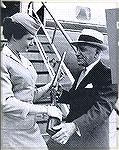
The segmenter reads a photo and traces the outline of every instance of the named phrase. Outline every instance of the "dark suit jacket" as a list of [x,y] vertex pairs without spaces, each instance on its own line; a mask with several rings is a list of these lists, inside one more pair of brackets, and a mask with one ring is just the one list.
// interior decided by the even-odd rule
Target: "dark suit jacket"
[[[62,150],[65,149],[70,149],[77,148],[77,149],[86,147],[87,148],[95,149],[96,148],[108,148],[109,142],[109,136],[108,131],[109,133],[108,124],[108,119],[112,111],[117,100],[117,87],[116,85],[112,85],[111,78],[111,73],[110,69],[105,67],[101,62],[98,62],[90,71],[81,82],[76,90],[75,89],[75,82],[72,88],[69,92],[65,91],[63,91],[63,93],[60,99],[60,102],[70,104],[70,112],[66,119],[66,122],[71,122],[73,121],[79,128],[82,136],[80,137],[75,133],[69,140],[65,145],[58,144],[60,145]],[[85,88],[90,83],[94,86],[91,88]],[[76,76],[76,83],[78,78]]]

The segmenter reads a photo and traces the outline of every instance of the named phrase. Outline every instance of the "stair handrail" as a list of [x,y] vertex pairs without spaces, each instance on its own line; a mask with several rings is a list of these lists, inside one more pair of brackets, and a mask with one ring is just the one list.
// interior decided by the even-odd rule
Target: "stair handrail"
[[48,69],[49,74],[52,80],[54,78],[55,74],[55,73],[51,65],[50,65],[48,56],[46,54],[42,45],[39,41],[37,35],[35,35],[34,38],[35,41],[38,49],[40,51],[41,57],[42,57],[47,69]]
[[[42,57],[46,67],[48,71],[51,78],[52,80],[54,78],[55,74],[55,73],[51,65],[50,64],[48,56],[47,56],[45,51],[41,43],[40,43],[37,35],[35,35],[34,38],[36,45],[41,55],[41,57]],[[27,12],[29,15],[29,9],[31,4],[32,4],[32,12],[35,13],[35,11],[33,11],[34,9],[33,10],[34,6],[33,8],[33,2],[31,2],[33,1],[29,2]],[[44,27],[42,23],[38,17],[37,19],[40,24],[42,28]]]
[[[59,60],[60,61],[61,61],[61,57],[59,53],[53,43],[46,30],[45,29],[44,25],[43,25],[41,21],[41,26],[43,30],[44,31],[46,36],[47,36],[49,43],[50,41],[50,45],[51,45]],[[64,69],[72,84],[74,83],[74,78],[69,70],[66,66],[64,62],[63,63],[62,65]],[[39,17],[38,16],[35,12],[34,9],[33,11],[37,17],[38,21],[40,21]]]
[[[32,11],[41,25],[42,28],[49,42],[53,49],[59,60],[60,62],[61,58],[61,57],[59,53],[53,43],[44,26],[40,20],[37,14],[33,8],[32,6]],[[39,51],[40,51],[42,55],[41,55],[43,58],[45,64],[49,72],[50,71],[49,73],[50,74],[51,74],[53,73],[50,73],[51,72],[50,69],[47,67],[50,67],[51,68],[49,63],[47,64],[48,61],[46,61],[42,53],[43,50],[44,55],[45,54],[46,56],[46,54],[42,46],[43,45],[41,44],[40,43],[39,39],[35,37],[35,41],[36,41],[38,46],[39,44],[41,48],[42,47],[42,51],[39,49]],[[71,73],[70,71],[66,66],[64,62],[63,61],[62,67],[63,65],[63,69],[64,69],[72,84],[74,83],[74,78]],[[53,75],[51,75],[51,78],[55,77],[54,76],[54,72]]]
[[65,31],[62,26],[59,22],[57,19],[56,21],[56,19],[51,13],[44,3],[45,2],[41,2],[45,8],[52,18],[58,27],[59,29],[62,33],[70,45],[73,49],[75,52],[75,49],[73,45],[71,43],[72,41],[70,37]]

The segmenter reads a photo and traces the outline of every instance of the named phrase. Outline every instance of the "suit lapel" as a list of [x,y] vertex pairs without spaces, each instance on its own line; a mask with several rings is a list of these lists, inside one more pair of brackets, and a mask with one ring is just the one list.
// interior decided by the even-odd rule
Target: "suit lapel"
[[[83,79],[78,86],[76,90],[80,89],[78,88],[83,88],[87,86],[87,84],[94,82],[97,72],[98,70],[98,73],[100,69],[100,65],[102,69],[102,63],[99,61],[89,72]],[[74,91],[77,84],[78,80],[77,77],[72,87],[71,92],[73,89]],[[82,72],[78,73],[81,74],[81,73]]]
[[70,92],[75,90],[75,88],[77,84],[79,77],[82,71],[81,71],[78,73],[79,74],[74,77],[75,79],[74,83],[71,89],[70,88]]

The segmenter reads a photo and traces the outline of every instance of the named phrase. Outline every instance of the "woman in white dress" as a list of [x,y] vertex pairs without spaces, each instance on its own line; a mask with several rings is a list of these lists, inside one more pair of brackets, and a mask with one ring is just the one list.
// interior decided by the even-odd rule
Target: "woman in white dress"
[[2,149],[20,149],[25,150],[29,148],[34,149],[43,150],[47,150],[46,144],[40,132],[40,130],[35,120],[36,115],[40,113],[45,113],[51,116],[57,117],[61,119],[62,118],[62,114],[60,110],[54,106],[45,106],[33,104],[33,101],[37,100],[38,101],[43,94],[48,91],[48,90],[51,85],[51,82],[41,88],[36,88],[35,86],[37,75],[35,70],[33,66],[28,59],[23,56],[19,53],[28,48],[32,43],[34,36],[37,32],[40,27],[40,24],[30,16],[27,14],[17,13],[12,16],[4,19],[3,27],[3,31],[4,37],[8,40],[8,44],[3,47],[1,54],[1,82],[2,116],[2,124],[1,128],[2,134]]

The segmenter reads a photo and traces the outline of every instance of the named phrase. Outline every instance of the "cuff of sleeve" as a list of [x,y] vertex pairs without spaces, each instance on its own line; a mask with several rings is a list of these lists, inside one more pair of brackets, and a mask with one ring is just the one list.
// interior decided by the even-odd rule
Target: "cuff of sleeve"
[[26,118],[29,112],[29,106],[26,105],[24,111],[23,109],[21,116],[23,117],[21,118]]
[[72,122],[75,124],[76,128],[76,133],[79,135],[77,136],[81,136],[81,133],[79,128],[75,122]]
[[79,128],[77,128],[76,132],[80,137],[81,135]]
[[[11,110],[12,111],[12,115],[15,116],[25,119],[27,116],[29,112],[29,104],[28,104],[25,102],[23,102],[19,100],[14,97],[9,97],[11,98],[8,98],[6,102],[7,102],[6,106],[6,108],[10,111]],[[8,108],[7,106],[8,104],[9,106]]]

